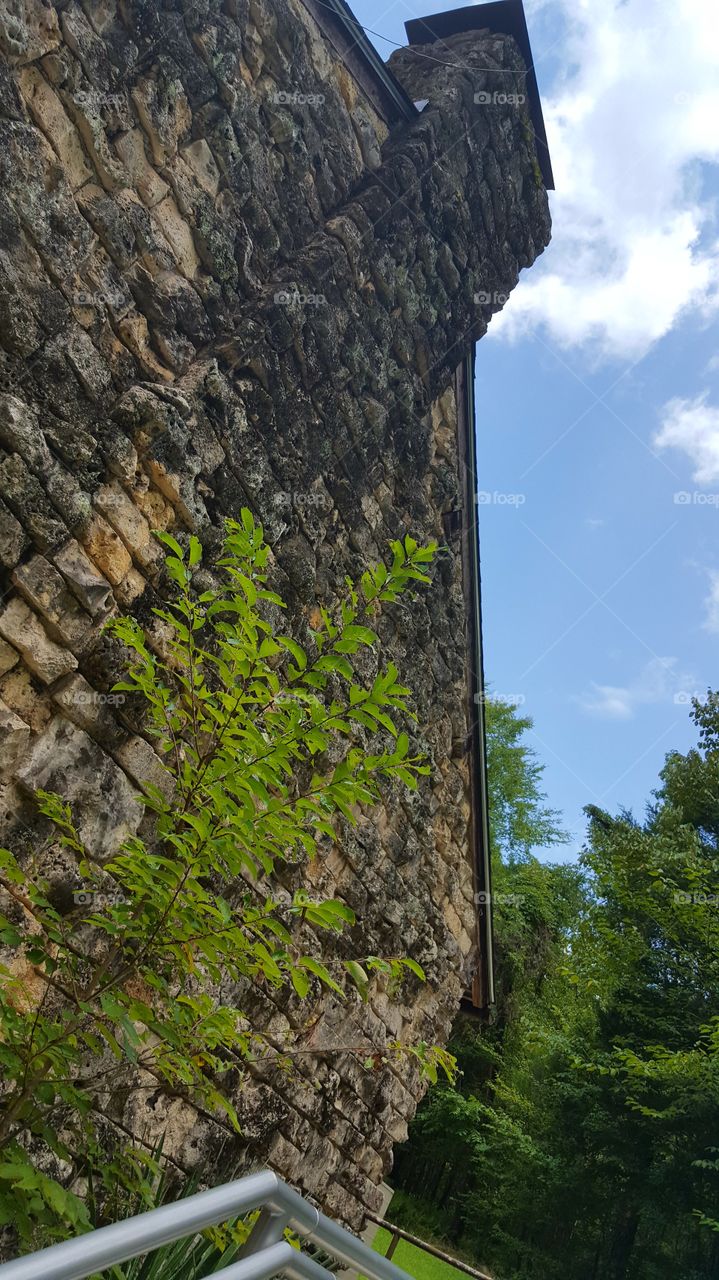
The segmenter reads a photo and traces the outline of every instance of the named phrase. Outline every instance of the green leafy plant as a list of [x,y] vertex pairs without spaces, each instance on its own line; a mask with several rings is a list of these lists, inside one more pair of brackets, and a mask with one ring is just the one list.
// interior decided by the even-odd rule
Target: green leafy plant
[[[236,1260],[259,1215],[257,1210],[246,1215],[189,1235],[114,1266],[107,1273],[111,1280],[194,1280],[198,1276],[208,1276],[229,1266]],[[192,1196],[203,1189],[200,1176],[196,1171],[178,1185],[177,1170],[173,1178],[168,1176],[168,1167],[159,1165],[162,1148],[161,1143],[152,1154],[158,1157],[156,1171],[147,1175],[132,1195],[126,1197],[115,1217],[123,1218]],[[89,1204],[93,1205],[94,1189],[91,1184],[88,1190]]]
[[[283,601],[266,585],[270,550],[248,510],[229,523],[209,589],[194,587],[203,549],[194,535],[185,547],[163,532],[171,602],[155,611],[163,632],[161,657],[133,618],[113,619],[108,628],[132,655],[128,677],[116,686],[146,707],[145,727],[164,764],[167,785],[145,785],[150,835],[133,835],[103,864],[84,847],[69,807],[59,795],[38,792],[38,804],[60,842],[76,859],[80,902],[69,912],[59,904],[35,859],[20,859],[7,849],[0,853],[0,884],[11,907],[0,921],[1,941],[16,952],[16,962],[0,971],[0,1061],[5,1082],[0,1120],[0,1225],[13,1223],[23,1242],[58,1237],[91,1224],[76,1181],[92,1172],[108,1192],[141,1188],[153,1158],[135,1144],[114,1161],[99,1133],[110,1095],[118,1088],[158,1090],[185,1098],[239,1129],[232,1091],[251,1057],[292,1057],[294,1043],[269,1040],[242,1010],[242,992],[256,984],[304,1000],[327,988],[340,1000],[353,988],[364,999],[375,973],[397,985],[410,973],[421,979],[423,970],[409,957],[352,956],[334,940],[355,922],[346,903],[284,888],[280,869],[306,863],[322,840],[338,841],[338,819],[353,823],[362,808],[376,803],[389,783],[414,788],[429,766],[411,748],[396,718],[410,716],[407,690],[389,662],[367,683],[356,676],[356,656],[379,643],[372,619],[427,576],[436,546],[420,547],[410,538],[392,544],[392,560],[370,569],[331,607],[321,608],[305,647],[268,619],[282,616]],[[397,1044],[380,1050],[418,1058],[429,1076],[452,1071],[451,1056],[434,1046]],[[220,989],[238,994],[223,1003]]]

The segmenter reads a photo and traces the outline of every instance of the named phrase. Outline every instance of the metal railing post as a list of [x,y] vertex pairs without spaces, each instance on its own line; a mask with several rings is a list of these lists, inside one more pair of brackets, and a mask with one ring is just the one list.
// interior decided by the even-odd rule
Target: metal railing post
[[280,1211],[264,1205],[260,1211],[259,1215],[239,1253],[239,1257],[246,1258],[283,1240],[288,1215]]

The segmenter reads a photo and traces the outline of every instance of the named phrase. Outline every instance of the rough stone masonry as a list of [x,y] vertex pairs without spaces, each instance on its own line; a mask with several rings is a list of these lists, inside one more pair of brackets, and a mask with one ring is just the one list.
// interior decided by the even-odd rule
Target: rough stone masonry
[[[162,587],[153,528],[194,531],[212,547],[225,518],[248,504],[263,523],[274,551],[276,579],[300,637],[317,600],[381,555],[391,537],[444,538],[442,519],[461,493],[454,372],[497,306],[480,300],[506,296],[549,240],[549,215],[523,92],[525,68],[511,38],[475,32],[432,47],[393,54],[391,71],[424,110],[390,127],[300,0],[4,0],[0,5],[0,701],[3,840],[17,851],[32,846],[37,822],[31,795],[40,786],[69,798],[87,844],[104,857],[140,824],[137,790],[158,776],[159,763],[141,725],[111,688],[122,672],[123,654],[101,629],[111,612],[133,612],[160,646],[152,611]],[[312,868],[313,884],[344,897],[357,912],[356,952],[409,953],[426,968],[428,983],[409,981],[399,1003],[376,983],[366,1006],[319,1005],[306,1046],[317,1050],[288,1082],[258,1068],[239,1096],[243,1138],[177,1099],[119,1089],[108,1107],[107,1125],[151,1145],[164,1132],[166,1154],[178,1165],[220,1179],[230,1166],[268,1164],[354,1227],[379,1203],[377,1187],[423,1091],[417,1073],[395,1066],[368,1073],[338,1045],[445,1039],[473,961],[474,917],[468,831],[467,700],[466,583],[456,545],[449,545],[428,595],[386,624],[382,643],[414,686],[422,745],[432,759],[432,776],[416,796],[367,817]],[[257,991],[253,997],[257,1021],[279,1035],[293,1014]],[[61,880],[73,873],[57,850],[45,870]]]

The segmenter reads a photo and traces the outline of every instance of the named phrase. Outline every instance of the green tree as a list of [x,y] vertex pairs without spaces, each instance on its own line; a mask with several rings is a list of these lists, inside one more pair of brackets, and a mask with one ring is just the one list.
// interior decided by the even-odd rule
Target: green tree
[[490,830],[494,867],[528,858],[533,850],[567,842],[568,837],[561,827],[559,812],[546,805],[547,797],[541,786],[544,767],[526,738],[533,728],[532,718],[519,714],[516,704],[488,695],[485,703],[488,783],[491,821]]
[[[502,1195],[500,1169],[506,1171],[512,1143],[516,1142],[514,1169],[527,1158],[527,1138],[494,1099],[508,1081],[506,1063],[522,1060],[527,1021],[543,1020],[543,991],[548,975],[565,956],[567,930],[579,912],[582,876],[575,866],[540,864],[531,849],[567,841],[556,812],[548,806],[541,784],[543,767],[526,739],[533,722],[509,702],[488,697],[486,707],[490,824],[492,841],[496,1008],[490,1025],[461,1016],[454,1028],[451,1047],[460,1071],[455,1086],[431,1088],[411,1127],[409,1143],[396,1153],[395,1182],[413,1198],[398,1201],[402,1222],[415,1228],[424,1222],[425,1229],[451,1242],[463,1241],[478,1261],[489,1266],[498,1255],[487,1235],[491,1199]],[[468,1229],[470,1221],[483,1224],[475,1235]]]
[[[692,709],[700,740],[695,750],[669,755],[644,822],[590,808],[587,844],[578,866],[535,866],[532,860],[500,869],[518,891],[498,912],[500,969],[505,975],[497,1024],[480,1030],[463,1022],[452,1042],[463,1074],[454,1088],[435,1088],[417,1118],[410,1142],[461,1169],[461,1177],[417,1186],[431,1204],[434,1226],[505,1280],[675,1280],[715,1280],[719,1275],[719,1005],[719,699],[711,694]],[[411,1158],[406,1160],[403,1187],[414,1189]]]

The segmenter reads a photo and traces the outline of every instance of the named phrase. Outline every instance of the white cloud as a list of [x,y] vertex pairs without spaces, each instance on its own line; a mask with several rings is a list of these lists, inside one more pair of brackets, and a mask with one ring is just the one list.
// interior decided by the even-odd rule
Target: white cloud
[[653,442],[656,447],[681,449],[688,455],[694,468],[693,478],[698,484],[707,485],[719,480],[719,408],[707,403],[708,391],[691,400],[676,398],[666,403],[662,412],[662,425]]
[[709,576],[710,586],[708,594],[704,602],[706,612],[706,616],[704,624],[705,629],[713,633],[719,633],[719,571],[709,570]]
[[604,685],[592,682],[589,690],[577,699],[581,707],[589,713],[603,718],[616,719],[632,719],[640,706],[659,703],[674,698],[692,689],[693,680],[677,671],[677,658],[657,658],[650,660],[636,678],[625,686]]
[[[719,162],[719,26],[715,6],[698,0],[536,0],[531,8],[566,24],[565,31],[548,56],[567,69],[542,97],[557,190],[552,197],[553,241],[545,255],[523,279],[503,312],[492,323],[491,332],[513,338],[544,325],[549,339],[564,347],[589,346],[594,356],[637,359],[690,312],[709,315],[719,302],[719,251],[715,206],[702,196],[702,164]],[[543,67],[542,49],[534,49],[541,83]]]

